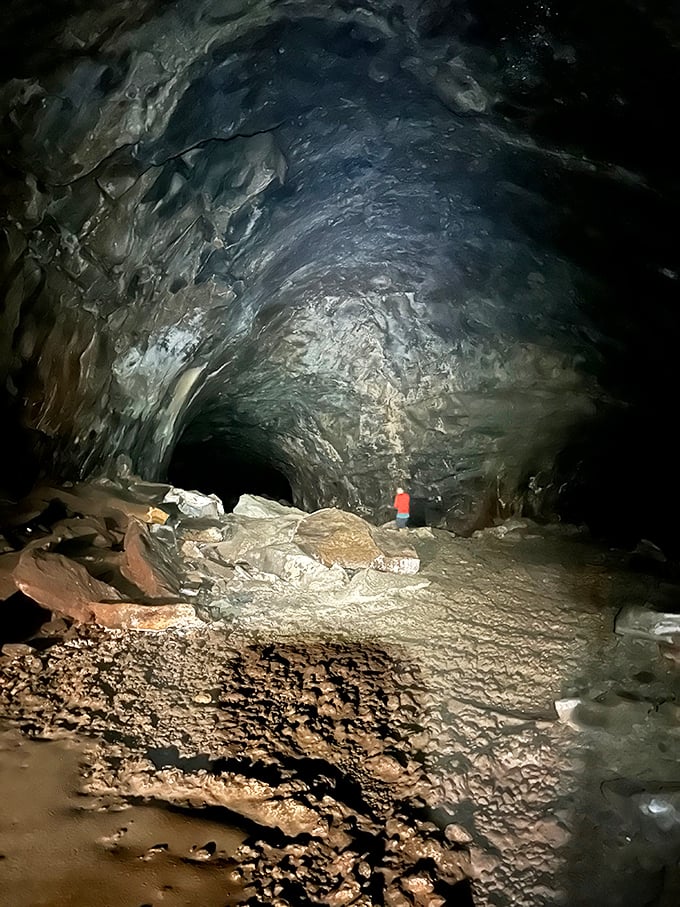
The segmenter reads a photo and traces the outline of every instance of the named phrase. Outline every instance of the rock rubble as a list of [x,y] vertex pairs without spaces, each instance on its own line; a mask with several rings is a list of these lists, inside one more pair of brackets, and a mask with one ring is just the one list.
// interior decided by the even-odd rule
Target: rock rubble
[[[680,883],[671,858],[675,829],[678,670],[645,634],[614,636],[614,615],[641,591],[646,577],[627,574],[623,556],[597,553],[573,528],[541,528],[524,519],[461,540],[438,530],[414,533],[383,530],[408,561],[412,541],[421,567],[417,575],[362,567],[357,539],[367,540],[366,562],[373,562],[381,533],[346,515],[331,513],[324,533],[318,517],[258,498],[243,498],[234,514],[189,516],[166,498],[167,486],[134,491],[132,478],[96,490],[67,489],[89,513],[45,511],[5,529],[38,592],[36,564],[55,569],[60,582],[44,580],[40,591],[87,610],[87,624],[56,618],[26,640],[7,642],[0,657],[0,711],[33,737],[50,739],[65,734],[90,737],[96,746],[83,771],[83,789],[105,811],[136,802],[165,803],[179,810],[207,810],[248,837],[227,872],[249,905],[449,905],[587,903],[586,892],[607,893],[608,903],[630,907],[661,872],[669,899]],[[139,521],[140,504],[166,513],[163,524]],[[671,614],[672,583],[650,599]],[[106,628],[105,614],[121,614],[120,624],[163,633]],[[108,516],[95,516],[93,499],[107,501]],[[183,599],[158,605],[156,593]],[[583,829],[581,816],[592,814],[598,821]],[[603,852],[607,861],[592,866],[592,854]],[[18,607],[16,595],[5,600],[4,609]],[[139,602],[124,596],[135,583]],[[210,864],[209,848],[195,858]],[[648,780],[634,784],[643,766]],[[172,626],[158,612],[178,618]],[[315,532],[300,532],[308,519]]]
[[134,480],[38,489],[25,501],[21,502],[10,522],[17,549],[0,555],[0,588],[7,599],[17,590],[54,613],[83,622],[93,621],[109,628],[159,629],[191,621],[221,600],[251,595],[267,588],[274,593],[291,587],[311,592],[338,590],[348,586],[351,571],[368,568],[406,574],[418,572],[419,562],[414,550],[394,533],[375,529],[359,517],[330,509],[311,515],[261,499],[243,496],[234,514],[225,515],[220,502],[214,497]]

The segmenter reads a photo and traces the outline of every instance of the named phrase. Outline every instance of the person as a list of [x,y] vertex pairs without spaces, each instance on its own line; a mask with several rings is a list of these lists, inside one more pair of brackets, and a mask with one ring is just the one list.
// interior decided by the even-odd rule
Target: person
[[410,497],[401,486],[396,489],[396,494],[393,505],[396,510],[396,528],[399,529],[405,528],[408,522],[410,513]]

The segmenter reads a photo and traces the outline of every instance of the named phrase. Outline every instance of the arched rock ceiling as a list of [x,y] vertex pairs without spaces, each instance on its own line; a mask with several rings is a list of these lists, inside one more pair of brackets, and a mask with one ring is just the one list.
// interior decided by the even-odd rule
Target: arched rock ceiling
[[518,500],[527,482],[549,484],[561,451],[607,408],[636,399],[636,376],[624,378],[641,335],[628,310],[641,285],[661,297],[677,279],[668,261],[659,189],[649,173],[660,160],[636,131],[645,126],[644,91],[624,65],[636,30],[661,74],[673,58],[663,24],[626,5],[604,40],[598,21],[581,33],[578,4],[560,12],[542,3],[512,9],[491,3],[333,3],[230,0],[100,3],[11,5],[5,60],[7,80],[1,99],[7,217],[4,224],[5,325],[1,353],[9,419],[63,477],[105,470],[123,452],[146,477],[162,477],[179,437],[194,443],[211,438],[282,470],[303,506],[337,503],[378,515],[395,481],[407,480],[415,495],[437,503],[451,526],[477,520],[489,496]]

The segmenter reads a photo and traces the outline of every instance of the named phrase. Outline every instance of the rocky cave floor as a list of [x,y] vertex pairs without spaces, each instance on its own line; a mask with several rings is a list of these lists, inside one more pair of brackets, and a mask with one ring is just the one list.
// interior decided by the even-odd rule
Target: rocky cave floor
[[[307,561],[272,558],[264,570],[263,552],[282,551],[304,514],[251,498],[252,510],[148,528],[149,538],[173,548],[199,619],[180,621],[159,632],[104,628],[54,617],[24,643],[5,644],[0,661],[0,794],[6,806],[0,841],[0,898],[3,907],[127,905],[131,907],[257,905],[553,905],[676,905],[680,899],[680,722],[676,586],[668,565],[596,546],[574,527],[541,527],[514,519],[467,539],[429,528],[389,533],[401,547],[413,545],[421,564],[418,574],[329,567],[323,577]],[[45,529],[44,546],[73,543]],[[5,614],[21,600],[16,595],[4,601]]]

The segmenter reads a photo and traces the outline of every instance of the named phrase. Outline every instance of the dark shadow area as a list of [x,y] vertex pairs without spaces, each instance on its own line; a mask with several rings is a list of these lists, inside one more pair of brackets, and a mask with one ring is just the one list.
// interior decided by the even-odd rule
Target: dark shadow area
[[413,528],[427,526],[436,526],[441,524],[445,514],[445,509],[441,501],[439,501],[411,494],[409,526]]
[[[558,6],[532,0],[520,8],[493,0],[471,0],[462,28],[463,39],[495,54],[502,82],[494,108],[518,136],[528,136],[537,147],[527,151],[521,185],[549,206],[550,219],[523,217],[503,199],[495,216],[510,210],[516,228],[575,264],[584,276],[576,290],[583,319],[572,327],[573,339],[583,352],[579,369],[594,376],[603,392],[594,417],[586,419],[566,444],[553,476],[559,516],[568,521],[586,523],[597,536],[616,544],[632,545],[645,536],[676,557],[680,552],[674,516],[680,506],[680,489],[675,481],[669,437],[679,389],[676,364],[680,330],[677,308],[680,274],[680,256],[675,238],[680,195],[674,170],[679,146],[669,132],[667,111],[673,107],[675,76],[680,66],[679,23],[669,4],[621,4],[606,0],[595,7],[578,2]],[[448,33],[449,15],[431,21],[429,36]]]
[[[101,46],[111,34],[118,30],[134,28],[172,4],[173,0],[144,0],[137,4],[134,11],[125,6],[118,11],[106,0],[39,0],[9,0],[3,7],[3,33],[0,37],[0,76],[7,74],[14,76],[27,75],[37,72],[52,72],[56,63],[74,56],[81,56],[85,59],[90,54],[101,50]],[[67,21],[89,13],[101,16],[103,25],[95,35],[92,47],[76,47],[68,51],[58,50],[55,40],[59,36]]]
[[7,500],[16,501],[28,493],[44,470],[46,457],[46,446],[44,437],[40,432],[24,430],[20,427],[16,409],[4,402],[0,397],[0,419],[5,427],[5,431],[0,459],[3,468],[0,474],[0,498]]
[[168,481],[181,488],[196,490],[209,494],[217,494],[223,502],[226,511],[231,512],[242,494],[251,494],[266,497],[293,505],[293,495],[289,481],[280,470],[264,459],[245,450],[241,451],[230,446],[224,441],[213,439],[202,441],[184,441],[180,439],[168,467],[167,474]]
[[40,628],[44,624],[50,620],[51,614],[21,592],[17,592],[3,603],[3,619],[0,631],[0,646],[9,643],[19,643],[31,638]]
[[582,432],[563,453],[557,465],[559,473],[568,478],[557,504],[565,520],[574,523],[585,522],[595,536],[631,549],[643,538],[649,539],[662,547],[670,558],[680,557],[680,539],[677,532],[677,506],[679,491],[675,477],[673,450],[665,438],[667,421],[655,407],[635,407],[611,411],[599,420],[584,426]]

